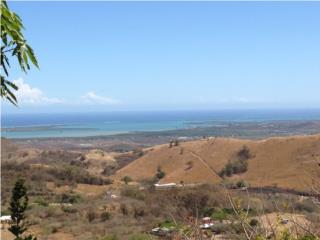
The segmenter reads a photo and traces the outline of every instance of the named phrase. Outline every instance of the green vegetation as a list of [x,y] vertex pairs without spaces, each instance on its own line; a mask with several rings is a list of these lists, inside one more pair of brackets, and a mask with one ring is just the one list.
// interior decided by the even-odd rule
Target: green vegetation
[[25,223],[26,216],[25,213],[28,207],[28,203],[27,188],[25,187],[24,180],[20,179],[18,180],[17,180],[14,187],[12,191],[12,195],[9,209],[11,213],[12,224],[9,228],[9,231],[15,236],[15,240],[36,240],[35,236],[30,235],[26,236],[23,236],[26,231],[28,230]]
[[230,212],[225,209],[218,209],[214,211],[211,216],[214,220],[222,222],[222,221],[227,219],[227,217]]
[[132,178],[128,176],[124,176],[121,180],[126,184],[127,184],[132,181]]
[[159,180],[165,177],[166,173],[164,172],[160,166],[158,166],[157,171],[155,175],[155,177]]
[[110,219],[110,213],[108,212],[102,212],[100,216],[101,221],[103,222]]
[[237,174],[246,172],[248,167],[248,158],[249,160],[252,156],[247,146],[243,146],[243,148],[237,152],[237,153],[234,159],[230,160],[229,161],[225,166],[219,173],[220,176],[222,177],[226,176],[229,177],[233,175],[233,174]]
[[139,190],[140,189],[136,186],[132,186],[128,185],[130,186],[126,186],[121,189],[121,196],[124,196],[140,200],[143,200],[145,197],[145,195],[143,191]]
[[11,81],[6,78],[10,75],[9,74],[10,63],[8,55],[10,54],[11,56],[16,58],[22,71],[26,73],[30,68],[30,62],[38,68],[39,66],[33,50],[27,42],[22,32],[24,28],[21,18],[15,13],[10,10],[7,4],[6,0],[2,0],[1,3],[1,69],[1,73],[4,73],[5,75],[0,74],[1,80],[1,86],[0,93],[2,98],[9,100],[12,104],[17,105],[17,100],[13,92],[14,90],[18,90],[18,87]]
[[67,192],[63,193],[62,194],[57,196],[57,198],[58,202],[63,203],[68,203],[73,204],[82,202],[82,198],[80,194],[76,194],[71,192],[69,193],[65,193]]
[[172,228],[176,228],[177,226],[177,225],[174,221],[167,219],[166,220],[160,223],[159,226],[160,227],[164,227],[169,229]]

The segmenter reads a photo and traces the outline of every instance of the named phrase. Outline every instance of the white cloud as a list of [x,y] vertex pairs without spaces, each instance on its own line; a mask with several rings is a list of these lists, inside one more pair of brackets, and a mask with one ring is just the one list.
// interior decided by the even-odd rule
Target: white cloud
[[82,97],[86,103],[96,104],[105,105],[111,105],[118,104],[119,102],[119,101],[110,97],[102,96],[97,95],[95,92],[91,91],[89,91]]
[[16,96],[19,104],[56,104],[64,102],[60,99],[56,98],[50,98],[45,95],[40,89],[32,87],[28,84],[24,82],[25,81],[21,78],[17,79],[12,82],[17,86],[18,86],[18,91],[16,92]]

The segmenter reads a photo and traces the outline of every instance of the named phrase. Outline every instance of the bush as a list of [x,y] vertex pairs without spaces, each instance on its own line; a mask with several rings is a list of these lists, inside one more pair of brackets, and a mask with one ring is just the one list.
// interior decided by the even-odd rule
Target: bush
[[160,223],[159,226],[159,227],[172,228],[176,227],[176,225],[172,220],[166,219],[166,220]]
[[203,215],[209,200],[209,196],[207,192],[189,192],[181,197],[182,203],[182,204],[185,208],[187,210],[194,216],[200,213],[200,215]]
[[140,200],[144,200],[145,198],[145,194],[141,190],[140,191],[138,187],[134,186],[125,186],[125,187],[121,189],[121,195],[124,196],[129,197]]
[[132,181],[131,177],[127,176],[124,176],[121,180],[126,184],[127,184]]
[[46,200],[41,197],[37,197],[35,201],[35,203],[36,203],[41,206],[45,206],[44,207],[48,206],[48,202]]
[[110,219],[110,213],[108,212],[102,212],[100,216],[101,221],[103,222]]
[[90,210],[88,211],[86,216],[88,220],[90,223],[94,221],[96,216],[95,212],[92,210]]
[[141,206],[136,206],[133,208],[134,218],[143,217],[145,214],[144,208]]
[[120,205],[120,210],[123,215],[128,215],[129,212],[126,204],[122,203]]
[[227,215],[228,215],[226,211],[223,209],[219,209],[215,210],[212,214],[211,217],[215,220],[222,222],[222,221],[227,219]]
[[252,155],[249,149],[245,144],[239,152],[238,150],[237,156],[239,160],[247,160],[251,158],[252,156]]
[[160,180],[161,179],[167,174],[162,170],[163,169],[159,166],[157,169],[157,171],[155,177]]
[[248,158],[249,160],[252,156],[247,146],[243,146],[243,148],[236,153],[235,159],[229,161],[225,166],[219,173],[220,176],[222,177],[227,176],[229,177],[233,175],[233,174],[237,174],[246,172],[248,167]]
[[82,201],[82,199],[81,195],[77,194],[69,193],[64,193],[59,196],[59,199],[62,204],[63,203],[68,203],[73,204],[78,203]]
[[239,188],[243,188],[248,186],[248,185],[244,180],[240,180],[236,183],[236,187]]
[[257,219],[251,219],[249,223],[249,225],[253,227],[258,226],[259,222]]
[[61,208],[63,212],[68,213],[75,213],[79,211],[75,208],[74,207],[62,206],[62,208]]

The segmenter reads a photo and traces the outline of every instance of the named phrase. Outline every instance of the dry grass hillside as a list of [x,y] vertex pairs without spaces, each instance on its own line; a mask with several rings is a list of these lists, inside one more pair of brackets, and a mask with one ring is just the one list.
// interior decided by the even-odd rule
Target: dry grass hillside
[[233,160],[241,150],[246,146],[250,153],[247,170],[242,173],[233,175],[224,178],[231,181],[242,179],[248,182],[252,186],[273,186],[301,190],[309,190],[310,185],[315,184],[313,178],[319,179],[320,175],[320,135],[314,135],[310,136],[299,136],[270,138],[258,141],[227,138],[211,138],[202,140],[187,142],[182,142],[177,146],[169,147],[169,144],[156,146],[143,156],[118,171],[115,175],[115,179],[120,179],[125,176],[129,176],[134,180],[138,181],[153,178],[159,166],[167,174],[163,177],[160,182],[165,183],[174,182],[178,183],[182,181],[185,183],[217,183],[223,179],[218,175],[228,162]]

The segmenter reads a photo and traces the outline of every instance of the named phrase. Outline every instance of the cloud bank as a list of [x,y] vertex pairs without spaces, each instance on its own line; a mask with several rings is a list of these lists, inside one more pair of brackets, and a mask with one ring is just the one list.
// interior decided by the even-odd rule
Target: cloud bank
[[18,87],[18,92],[17,90],[16,95],[18,102],[18,104],[35,104],[33,105],[42,104],[40,105],[47,104],[56,104],[63,103],[63,100],[56,98],[50,98],[45,95],[40,89],[33,87],[26,83],[24,81],[22,78],[20,78],[12,82]]

